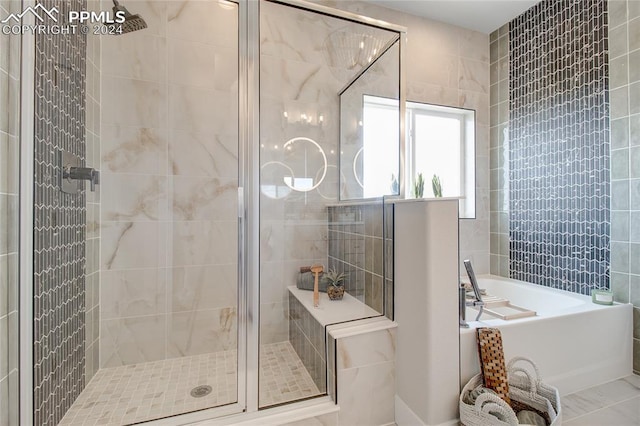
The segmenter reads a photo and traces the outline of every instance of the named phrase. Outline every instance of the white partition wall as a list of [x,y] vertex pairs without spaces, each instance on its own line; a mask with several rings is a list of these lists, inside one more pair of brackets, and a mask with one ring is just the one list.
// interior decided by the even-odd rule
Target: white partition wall
[[398,425],[417,424],[436,425],[457,420],[457,400],[459,392],[458,267],[458,199],[440,199],[435,200],[410,200],[397,202],[395,212],[395,319],[398,324],[397,335],[396,362],[397,385],[396,392],[396,421]]

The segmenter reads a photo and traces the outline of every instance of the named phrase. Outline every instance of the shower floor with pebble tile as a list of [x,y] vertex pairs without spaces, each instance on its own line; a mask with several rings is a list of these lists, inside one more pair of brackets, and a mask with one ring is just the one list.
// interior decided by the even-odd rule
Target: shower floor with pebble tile
[[[237,397],[237,353],[235,350],[104,369],[99,370],[69,410],[59,425],[71,426],[98,425],[126,425],[234,403]],[[274,405],[321,394],[289,342],[280,342],[261,346],[260,390],[259,401],[261,406]],[[204,385],[211,386],[211,392],[204,396],[198,397],[191,396],[192,389]]]

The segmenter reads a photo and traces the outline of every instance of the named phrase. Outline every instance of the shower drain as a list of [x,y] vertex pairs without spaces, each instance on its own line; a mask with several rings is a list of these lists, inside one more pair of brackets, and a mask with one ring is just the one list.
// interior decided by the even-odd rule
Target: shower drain
[[203,397],[211,393],[212,391],[212,387],[208,385],[202,385],[194,388],[190,391],[190,395],[195,398],[198,398]]

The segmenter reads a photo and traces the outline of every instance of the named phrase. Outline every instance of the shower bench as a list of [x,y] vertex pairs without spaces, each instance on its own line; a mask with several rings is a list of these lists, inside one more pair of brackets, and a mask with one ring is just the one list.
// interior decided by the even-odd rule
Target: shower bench
[[338,414],[341,424],[388,424],[394,422],[395,368],[395,337],[397,324],[347,293],[341,301],[330,301],[326,293],[320,293],[320,302],[317,308],[313,308],[313,292],[289,286],[289,340],[321,392],[326,392],[340,407]]

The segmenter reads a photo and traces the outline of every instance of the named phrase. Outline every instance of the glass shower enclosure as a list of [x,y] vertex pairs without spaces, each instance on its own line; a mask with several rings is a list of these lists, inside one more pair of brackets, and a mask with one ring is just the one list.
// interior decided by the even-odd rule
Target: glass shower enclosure
[[[386,219],[392,211],[380,198],[359,200],[361,206],[340,203],[362,189],[352,189],[365,167],[341,134],[341,93],[370,69],[357,94],[400,97],[400,32],[392,25],[302,1],[171,1],[43,0],[37,4],[52,13],[43,19],[44,25],[69,24],[69,11],[122,11],[126,7],[127,24],[121,34],[104,34],[102,30],[80,34],[25,34],[0,41],[12,46],[17,69],[0,62],[0,71],[21,84],[21,94],[13,105],[21,118],[9,136],[18,140],[13,157],[1,157],[3,170],[21,170],[19,185],[0,185],[0,213],[15,233],[0,231],[0,322],[0,338],[10,346],[0,348],[0,407],[11,401],[13,420],[18,421],[18,398],[5,398],[5,380],[15,390],[20,379],[19,423],[44,425],[135,424],[163,419],[165,423],[205,420],[333,394],[335,386],[328,363],[324,324],[306,306],[313,294],[297,285],[302,273],[317,265],[346,274],[345,296],[362,308],[351,319],[392,314],[392,250]],[[23,0],[20,8],[36,7],[35,1]],[[391,92],[378,88],[395,79]],[[19,271],[4,266],[19,259]],[[25,14],[24,23],[38,18]]]

